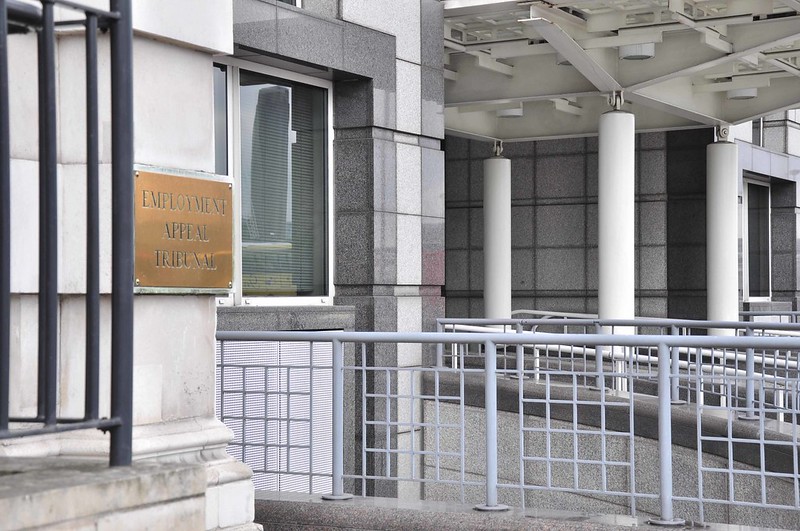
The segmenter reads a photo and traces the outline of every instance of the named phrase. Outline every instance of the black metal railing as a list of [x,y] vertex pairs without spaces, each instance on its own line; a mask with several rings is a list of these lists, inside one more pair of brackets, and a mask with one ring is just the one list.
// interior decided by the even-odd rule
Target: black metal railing
[[[133,239],[133,152],[131,0],[110,0],[108,12],[65,0],[40,0],[41,8],[14,0],[0,0],[0,195],[0,439],[92,428],[110,431],[110,465],[130,465],[132,450]],[[57,414],[58,399],[58,233],[56,51],[56,26],[84,26],[86,42],[86,130],[87,194],[85,409],[83,418],[59,418]],[[39,260],[37,413],[35,417],[10,417],[9,410],[11,330],[10,313],[11,291],[11,192],[8,57],[8,33],[37,32],[38,55],[39,153]],[[97,35],[99,31],[110,31],[112,162],[112,249],[111,404],[110,418],[101,418],[99,411],[100,307],[98,77]],[[56,5],[78,14],[76,20],[55,20]],[[11,424],[24,423],[24,429]]]

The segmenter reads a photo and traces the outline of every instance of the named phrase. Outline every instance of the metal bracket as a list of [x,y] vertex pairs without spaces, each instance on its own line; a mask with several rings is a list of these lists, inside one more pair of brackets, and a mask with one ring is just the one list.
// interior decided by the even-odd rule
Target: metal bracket
[[730,125],[726,124],[722,124],[715,127],[716,136],[718,141],[723,142],[729,142],[730,130]]
[[500,157],[502,153],[503,149],[503,141],[501,140],[495,140],[494,143],[493,152],[495,157]]
[[609,94],[608,102],[611,107],[616,111],[620,111],[624,103],[624,98],[623,91],[615,91]]

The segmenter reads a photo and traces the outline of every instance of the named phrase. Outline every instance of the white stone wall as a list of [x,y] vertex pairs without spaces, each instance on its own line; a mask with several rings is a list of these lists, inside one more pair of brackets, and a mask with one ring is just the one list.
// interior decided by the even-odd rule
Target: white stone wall
[[[248,469],[228,458],[224,450],[231,433],[214,418],[214,338],[216,319],[213,295],[138,295],[134,301],[134,459],[151,458],[207,463],[206,525],[210,528],[237,526],[253,521],[253,496]],[[212,86],[213,54],[233,53],[232,2],[224,0],[192,1],[136,0],[133,4],[134,47],[134,163],[169,171],[214,172]],[[58,34],[56,48],[58,158],[59,290],[62,295],[59,308],[59,415],[83,416],[85,331],[84,327],[86,181],[84,40],[82,33],[72,30]],[[33,35],[14,36],[9,39],[12,194],[12,339],[11,354],[12,386],[12,415],[36,415],[38,251],[38,132],[36,39]],[[101,239],[101,415],[109,415],[111,245],[110,200],[111,149],[109,35],[99,36],[99,72]],[[107,452],[107,437],[98,432],[75,432],[43,440],[16,440],[0,444],[0,455],[97,455]],[[105,10],[108,1],[85,2]],[[58,18],[63,19],[71,14],[59,11]]]

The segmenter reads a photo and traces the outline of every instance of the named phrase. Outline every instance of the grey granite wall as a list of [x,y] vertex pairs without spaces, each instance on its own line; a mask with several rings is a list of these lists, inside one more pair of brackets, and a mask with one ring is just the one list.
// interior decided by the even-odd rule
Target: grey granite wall
[[[597,313],[597,138],[570,139],[505,144],[503,155],[512,160],[512,308]],[[448,316],[483,316],[483,226],[482,214],[483,160],[491,156],[491,144],[448,136],[446,140],[446,292]],[[665,316],[667,279],[666,262],[666,143],[664,134],[637,134],[636,177],[637,315]]]
[[[236,55],[248,60],[331,79],[334,83],[333,95],[335,232],[335,307],[351,308],[354,313],[353,327],[357,330],[396,331],[434,330],[436,317],[444,316],[444,155],[440,147],[444,132],[443,110],[444,94],[442,54],[443,10],[438,0],[395,0],[386,3],[367,0],[306,0],[303,10],[271,0],[234,0],[234,36]],[[291,319],[279,319],[273,309],[233,310],[219,312],[225,327],[250,326],[254,321],[266,326],[294,328],[299,324],[330,321],[330,315],[307,318],[315,309],[296,308]],[[381,344],[365,351],[369,362],[385,366],[422,364],[428,351]],[[346,382],[346,393],[354,398],[345,414],[358,417],[362,410],[353,406],[364,392],[386,392],[386,377],[367,378],[366,389],[361,389],[362,382]],[[386,488],[370,482],[366,490],[377,495],[419,496],[414,492],[403,492],[394,484]],[[362,434],[353,432],[347,461],[360,463]],[[404,447],[415,433],[400,433],[393,447]],[[384,439],[379,428],[368,428],[367,441]],[[348,363],[360,363],[361,350],[348,353]],[[383,464],[370,453],[368,465],[382,471]],[[395,392],[407,392],[396,380],[390,383]],[[375,399],[368,399],[367,409],[378,407]]]
[[[335,274],[336,304],[355,307],[357,330],[433,329],[435,318],[444,315],[444,300],[440,292],[444,279],[444,160],[440,145],[443,134],[443,87],[441,47],[442,7],[437,0],[404,0],[388,4],[350,0],[307,0],[301,9],[271,0],[234,0],[234,37],[237,57],[334,80],[334,104]],[[397,19],[410,22],[398,26]]]

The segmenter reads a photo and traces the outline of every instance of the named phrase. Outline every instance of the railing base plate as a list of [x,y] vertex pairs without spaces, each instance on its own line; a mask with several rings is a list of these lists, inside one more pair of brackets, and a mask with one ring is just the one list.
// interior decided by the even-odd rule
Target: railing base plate
[[496,505],[476,505],[473,509],[484,512],[489,512],[506,511],[510,509],[510,507],[502,504]]
[[330,494],[322,495],[321,498],[326,501],[344,501],[352,499],[354,495],[345,493],[340,495]]
[[671,520],[662,520],[657,518],[653,518],[648,520],[648,524],[656,526],[667,527],[683,527],[687,522],[683,519],[676,518]]
[[737,420],[748,421],[756,421],[760,420],[760,416],[748,413],[744,413],[746,414],[741,414],[737,416]]

